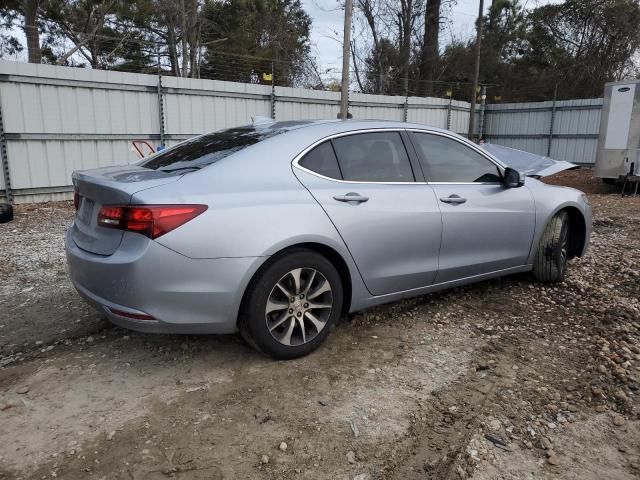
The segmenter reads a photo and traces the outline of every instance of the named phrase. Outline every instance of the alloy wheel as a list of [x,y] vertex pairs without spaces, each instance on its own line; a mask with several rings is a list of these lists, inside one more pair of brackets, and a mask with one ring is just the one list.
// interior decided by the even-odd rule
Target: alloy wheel
[[333,299],[331,285],[324,275],[314,268],[296,268],[281,277],[271,291],[268,298],[265,311],[265,318],[268,330],[273,338],[280,343],[287,346],[295,346],[302,345],[311,341],[324,329],[330,316],[333,305]]

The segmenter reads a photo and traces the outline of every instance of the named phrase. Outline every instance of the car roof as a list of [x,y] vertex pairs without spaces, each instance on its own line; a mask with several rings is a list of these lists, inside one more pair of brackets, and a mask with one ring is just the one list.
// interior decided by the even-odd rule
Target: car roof
[[386,128],[401,129],[417,129],[450,134],[454,132],[443,129],[422,124],[385,120],[359,120],[350,119],[348,120],[311,120],[285,121],[266,123],[263,126],[268,129],[290,131],[305,129],[314,130],[321,134],[325,131],[328,133],[339,133],[369,129],[382,129]]

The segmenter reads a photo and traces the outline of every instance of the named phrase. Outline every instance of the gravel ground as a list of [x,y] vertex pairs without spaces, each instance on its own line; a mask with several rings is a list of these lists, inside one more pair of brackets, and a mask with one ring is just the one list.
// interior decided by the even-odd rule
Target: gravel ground
[[[591,251],[585,258],[572,261],[565,282],[550,286],[533,282],[528,275],[517,275],[376,308],[345,318],[321,349],[304,359],[278,363],[252,352],[237,337],[192,337],[143,335],[109,327],[83,305],[66,281],[61,236],[72,214],[67,204],[20,208],[16,222],[0,226],[0,303],[0,338],[2,342],[0,382],[0,479],[28,478],[103,479],[212,479],[235,478],[278,479],[522,479],[529,478],[594,479],[628,479],[640,477],[640,418],[637,410],[640,374],[640,200],[601,192],[589,194],[595,214]],[[598,188],[587,169],[555,176],[549,182]]]
[[0,357],[21,354],[43,345],[88,334],[105,328],[106,322],[90,308],[80,301],[67,276],[63,236],[73,217],[73,206],[71,202],[53,203],[17,206],[15,210],[15,221],[0,225],[0,305]]

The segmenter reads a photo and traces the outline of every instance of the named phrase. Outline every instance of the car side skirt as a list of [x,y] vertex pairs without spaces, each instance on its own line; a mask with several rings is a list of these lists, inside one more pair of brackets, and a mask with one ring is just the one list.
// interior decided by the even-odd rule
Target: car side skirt
[[354,298],[351,306],[350,313],[374,306],[431,293],[469,284],[513,274],[531,271],[534,265],[524,265],[464,278],[446,282],[435,284],[425,287],[390,294],[359,299]]

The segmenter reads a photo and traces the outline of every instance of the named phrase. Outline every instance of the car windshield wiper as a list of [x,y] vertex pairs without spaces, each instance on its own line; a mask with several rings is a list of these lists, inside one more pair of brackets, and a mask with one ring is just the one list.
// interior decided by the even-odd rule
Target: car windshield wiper
[[163,172],[169,173],[186,170],[193,171],[199,170],[203,167],[199,166],[185,166],[187,167],[182,167],[171,169],[158,169]]

